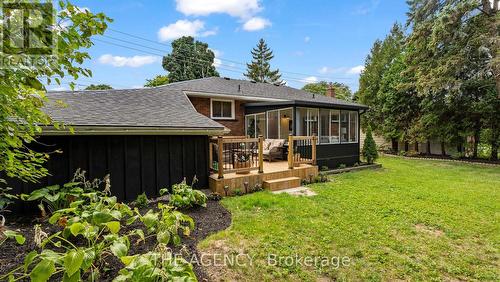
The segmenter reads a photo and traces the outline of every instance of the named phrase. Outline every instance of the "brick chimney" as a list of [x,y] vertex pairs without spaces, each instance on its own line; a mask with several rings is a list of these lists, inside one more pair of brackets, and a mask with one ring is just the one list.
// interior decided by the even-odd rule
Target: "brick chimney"
[[329,97],[336,98],[336,95],[335,90],[332,83],[329,83],[327,91],[326,90],[325,96]]

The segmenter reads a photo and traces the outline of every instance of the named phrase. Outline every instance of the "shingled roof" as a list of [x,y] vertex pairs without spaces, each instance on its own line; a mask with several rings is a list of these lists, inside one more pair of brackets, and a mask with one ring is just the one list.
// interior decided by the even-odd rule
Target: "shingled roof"
[[357,108],[367,108],[366,106],[356,103],[342,100],[312,93],[302,90],[282,85],[279,86],[266,83],[259,83],[246,80],[224,78],[218,77],[205,78],[179,82],[168,84],[160,87],[171,89],[177,89],[186,91],[232,95],[250,98],[261,98],[285,101],[315,102],[340,106],[347,106]]
[[[44,111],[55,121],[74,126],[98,126],[121,127],[146,127],[192,129],[208,129],[223,130],[224,126],[197,112],[192,105],[186,95],[175,89],[158,87],[154,88],[131,89],[70,91],[48,92],[49,103],[44,107]],[[60,102],[64,103],[62,107]]]
[[[187,130],[204,132],[225,130],[224,126],[196,111],[187,96],[196,93],[237,96],[253,101],[261,100],[283,102],[305,102],[364,109],[366,106],[321,95],[314,95],[308,92],[286,86],[276,86],[271,84],[259,83],[243,80],[213,77],[173,83],[151,88],[71,91],[60,91],[48,92],[49,103],[44,107],[44,111],[56,122],[60,122],[73,126],[86,127],[155,128],[159,130]],[[66,106],[61,106],[61,102]]]

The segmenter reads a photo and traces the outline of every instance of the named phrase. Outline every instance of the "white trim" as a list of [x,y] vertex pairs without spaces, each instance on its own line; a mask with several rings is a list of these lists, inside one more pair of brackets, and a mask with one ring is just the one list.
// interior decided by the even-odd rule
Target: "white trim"
[[213,98],[211,97],[226,99],[240,100],[244,101],[271,102],[281,102],[292,101],[290,100],[281,99],[273,98],[267,98],[251,96],[237,95],[230,94],[216,93],[203,92],[193,91],[183,91],[186,95],[194,97],[204,97]]
[[[210,98],[210,118],[214,120],[234,120],[235,118],[235,100],[223,99]],[[231,104],[231,117],[214,117],[213,114],[213,103],[214,101],[219,102],[230,102]],[[221,104],[221,110],[223,113],[223,109]]]
[[[192,128],[176,128],[154,127],[131,127],[109,126],[68,126],[64,129],[57,129],[52,126],[44,126],[40,135],[117,135],[208,135],[210,136],[227,134],[229,131],[225,129],[214,129]],[[72,128],[73,132],[69,129]]]

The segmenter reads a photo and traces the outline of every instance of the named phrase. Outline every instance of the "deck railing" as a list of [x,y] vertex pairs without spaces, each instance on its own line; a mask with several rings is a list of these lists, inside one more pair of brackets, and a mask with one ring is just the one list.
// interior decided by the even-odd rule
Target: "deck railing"
[[293,169],[293,167],[302,164],[309,164],[316,165],[316,152],[317,136],[296,136],[290,135],[288,142],[288,165],[289,169]]
[[253,170],[259,170],[259,172],[263,172],[263,137],[259,135],[259,138],[247,138],[244,136],[219,136],[210,140],[209,147],[209,161],[211,170],[218,173],[218,178],[223,178],[224,173],[237,172],[237,173],[246,172]]

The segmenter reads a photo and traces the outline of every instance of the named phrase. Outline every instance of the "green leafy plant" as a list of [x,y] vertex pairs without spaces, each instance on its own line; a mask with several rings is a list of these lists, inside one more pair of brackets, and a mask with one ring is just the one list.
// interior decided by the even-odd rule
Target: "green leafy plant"
[[154,212],[153,210],[149,210],[145,215],[139,215],[140,221],[144,224],[147,230],[148,234],[156,235],[158,243],[167,244],[172,243],[175,245],[179,245],[181,241],[180,233],[188,237],[194,228],[194,222],[192,218],[178,211],[173,210],[170,206],[159,203],[158,206],[159,212]]
[[338,165],[339,170],[340,169],[343,169],[347,167],[346,164],[342,164],[344,163]]
[[366,131],[366,135],[363,146],[362,153],[363,156],[369,164],[372,164],[378,157],[377,147],[372,135],[372,131],[370,126],[368,126]]
[[208,199],[212,200],[213,201],[219,201],[223,198],[222,197],[219,193],[215,192],[213,192],[209,194]]
[[112,281],[116,282],[129,281],[145,282],[168,281],[197,281],[196,277],[193,271],[192,265],[182,258],[176,256],[171,253],[165,244],[159,244],[154,251],[138,255],[121,257],[121,261],[125,264],[125,267],[119,271],[119,275]]
[[[8,208],[8,206],[14,202],[14,200],[18,198],[17,196],[10,193],[8,192],[12,190],[12,188],[8,187],[4,187],[0,188],[0,228],[4,226],[6,221],[5,217],[5,213],[9,211],[7,208]],[[6,182],[4,179],[0,179],[0,183],[6,184]]]
[[324,171],[328,171],[329,169],[329,167],[327,166],[321,166],[321,169],[319,170]]
[[15,231],[11,230],[4,230],[0,235],[0,246],[8,239],[15,239],[18,244],[20,245],[24,244],[25,240],[26,240],[24,236],[21,234]]
[[106,183],[105,190],[109,190],[109,175],[106,175],[103,180],[95,179],[92,181],[88,181],[85,177],[85,171],[78,169],[75,173],[71,182],[67,183],[62,186],[58,185],[54,185],[35,190],[28,194],[21,194],[20,198],[25,201],[39,201],[38,206],[44,218],[47,214],[47,209],[51,215],[55,211],[69,207],[72,202],[77,201],[86,193],[96,191],[102,183]]
[[236,188],[233,193],[235,194],[233,195],[240,196],[242,195],[242,193],[241,189],[237,188]]
[[148,205],[148,199],[145,193],[141,193],[143,194],[138,195],[136,200],[134,201],[134,205],[139,208],[146,208]]
[[[195,206],[199,206],[206,207],[207,196],[203,192],[194,189],[186,183],[185,179],[180,183],[172,185],[172,192],[169,200],[169,204],[177,208],[189,208]],[[160,190],[160,195],[168,193],[168,188],[164,188]],[[193,181],[194,186],[195,181]]]

